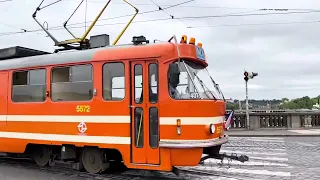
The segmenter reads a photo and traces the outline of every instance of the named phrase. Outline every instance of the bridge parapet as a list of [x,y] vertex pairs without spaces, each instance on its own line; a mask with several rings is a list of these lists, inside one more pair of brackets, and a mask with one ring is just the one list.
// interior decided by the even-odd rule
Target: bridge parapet
[[[271,112],[261,111],[250,111],[249,114],[249,130],[266,129],[272,129],[270,128],[279,129],[286,129],[307,128],[320,128],[320,111],[309,111],[305,112],[289,111],[276,112],[276,111]],[[247,129],[246,115],[244,111],[235,111],[235,113],[231,127],[233,129]]]

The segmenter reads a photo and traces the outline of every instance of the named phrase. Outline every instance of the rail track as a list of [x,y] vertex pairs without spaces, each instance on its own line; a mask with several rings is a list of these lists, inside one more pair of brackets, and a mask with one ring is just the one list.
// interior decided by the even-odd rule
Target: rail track
[[71,165],[58,163],[53,167],[40,167],[34,163],[31,159],[25,158],[20,158],[4,157],[0,156],[0,165],[4,165],[33,170],[37,170],[54,174],[59,174],[68,177],[72,176],[72,177],[80,180],[83,179],[133,179],[145,180],[156,179],[163,180],[161,179],[172,180],[177,180],[198,178],[209,179],[205,177],[211,176],[220,177],[228,177],[230,176],[225,176],[218,173],[202,171],[181,169],[179,168],[175,168],[179,171],[179,175],[169,172],[150,171],[144,170],[128,170],[124,171],[122,167],[112,166],[113,168],[101,174],[91,174],[86,172],[82,172],[72,169]]

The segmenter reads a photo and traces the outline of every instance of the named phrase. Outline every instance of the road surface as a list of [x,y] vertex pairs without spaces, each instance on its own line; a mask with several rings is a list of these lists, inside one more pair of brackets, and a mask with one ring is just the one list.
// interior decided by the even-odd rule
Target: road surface
[[306,179],[311,180],[320,179],[320,137],[231,137],[230,142],[222,148],[222,152],[231,153],[244,154],[249,156],[249,161],[243,163],[235,161],[230,162],[226,159],[222,162],[218,160],[206,160],[203,165],[187,169],[192,170],[199,170],[205,172],[209,172],[214,175],[209,176],[184,173],[179,177],[171,173],[167,173],[148,171],[144,171],[130,170],[124,173],[113,174],[93,175],[73,171],[69,169],[56,167],[52,168],[40,168],[25,161],[20,162],[9,160],[0,160],[0,180],[71,180],[75,179],[79,180],[98,179],[104,180],[117,179],[121,180],[132,179],[138,180],[165,179],[169,179],[176,180],[181,179],[204,180],[208,179],[223,180],[242,180],[259,179],[278,180],[295,179],[299,180]]

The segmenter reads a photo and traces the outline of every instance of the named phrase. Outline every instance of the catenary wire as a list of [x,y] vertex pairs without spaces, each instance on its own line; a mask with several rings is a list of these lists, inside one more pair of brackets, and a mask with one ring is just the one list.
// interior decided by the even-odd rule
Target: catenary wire
[[[195,0],[188,0],[186,1],[172,5],[168,6],[168,7],[162,9],[168,9],[179,6],[183,4],[185,4],[193,1]],[[100,21],[107,20],[116,19],[124,17],[132,16],[135,14],[129,14],[125,15],[119,16],[108,18],[97,20]],[[0,33],[0,36],[6,34],[4,35],[19,34],[23,32],[21,32],[3,32],[5,33]],[[147,11],[139,13],[137,14],[146,14],[161,11],[160,9],[156,9],[158,10]],[[85,22],[69,24],[69,26],[84,24],[89,23],[94,21],[88,21],[86,22]],[[57,28],[62,29],[60,28],[64,26],[54,26],[50,28],[47,30],[51,30]],[[42,31],[42,29],[38,28],[40,29],[36,29],[27,31],[28,32],[33,32]],[[59,0],[55,2],[50,4],[51,5],[56,4],[54,3],[58,2],[62,0]],[[43,0],[40,4],[40,6],[45,1]],[[47,4],[46,8],[48,6]],[[86,27],[84,26],[83,26],[81,27]],[[73,27],[69,28],[72,29],[72,28]],[[24,28],[23,30],[25,31]]]
[[255,23],[233,24],[224,24],[204,26],[195,26],[187,27],[191,29],[200,28],[207,28],[222,27],[226,27],[243,26],[253,26],[270,25],[283,25],[300,24],[307,24],[320,23],[319,19],[318,21],[300,21],[284,22],[273,22],[259,23]]
[[[225,27],[242,26],[255,26],[272,25],[283,25],[300,24],[309,24],[320,23],[320,21],[302,21],[296,22],[292,21],[294,22],[272,22],[264,23],[240,24],[224,24],[209,26],[192,26],[186,27],[190,29],[203,28],[208,28],[221,27]],[[10,32],[6,33],[0,34],[0,36],[6,36],[10,35],[21,34],[26,33],[24,32]],[[113,24],[109,24],[97,25],[100,26],[116,25],[114,22]],[[79,27],[72,27],[75,28],[82,28],[83,26]],[[51,29],[54,30],[62,30],[62,28],[60,29]],[[38,30],[36,31],[27,31],[30,32],[38,32]],[[142,21],[145,22],[151,22],[149,21]],[[140,22],[135,22],[138,23]]]
[[[222,9],[246,9],[263,10],[281,11],[286,10],[284,11],[295,10],[301,10],[299,11],[306,10],[320,10],[318,9],[302,8],[296,9],[298,8],[289,8],[291,9],[285,8],[261,8],[237,7],[230,7],[220,6],[216,6],[192,5],[183,5],[179,7],[194,8],[205,8]],[[134,3],[134,5],[145,6],[152,6],[155,4],[143,3]],[[90,0],[90,1],[88,0],[89,3],[105,3],[104,1]],[[170,6],[172,5],[164,4],[158,4],[158,5],[163,7],[166,6]],[[113,2],[113,4],[124,4],[126,3],[120,2]],[[63,0],[66,1],[79,1],[77,0]]]
[[[199,16],[180,17],[176,18],[173,19],[200,19],[213,18],[232,17],[236,17],[255,16],[276,15],[296,14],[311,13],[316,13],[320,12],[320,11],[303,11],[301,12],[295,12],[277,13],[268,13],[260,14],[262,13],[250,14],[236,14],[218,15]],[[0,36],[4,36],[8,35],[25,33],[30,32],[35,32],[42,31],[42,29],[34,29],[36,30],[32,30],[24,32],[8,32],[0,33]],[[158,18],[160,19],[155,19],[139,21],[134,21],[131,23],[137,23],[150,22],[161,21],[172,20],[172,18]],[[102,24],[98,24],[94,26],[103,26],[112,25],[127,24],[122,22],[123,23],[118,23]],[[64,28],[61,26],[56,26],[58,27],[52,27],[48,29],[50,30],[59,30]],[[71,29],[78,28],[82,28],[85,26],[80,26],[76,27],[68,27]]]
[[[152,0],[150,0],[153,4],[157,6],[159,9],[160,10],[171,17],[173,20],[174,16],[174,15],[169,14],[169,13],[164,10],[162,10],[164,9]],[[188,24],[187,24],[181,20],[178,19],[178,21],[179,21],[183,24],[188,27]]]

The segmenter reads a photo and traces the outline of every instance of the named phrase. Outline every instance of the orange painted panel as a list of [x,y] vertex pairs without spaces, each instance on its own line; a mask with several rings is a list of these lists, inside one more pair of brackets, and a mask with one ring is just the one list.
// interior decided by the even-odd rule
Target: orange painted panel
[[[182,125],[181,128],[181,133],[179,136],[177,133],[177,126],[173,125],[161,125],[160,128],[161,133],[160,134],[161,139],[169,139],[180,140],[178,139],[185,140],[199,140],[216,138],[220,137],[222,134],[223,133],[218,133],[218,131],[215,132],[217,133],[211,134],[210,135],[209,129],[207,126],[201,125]],[[219,126],[221,128],[219,129],[223,129],[223,124],[216,124],[215,126],[217,130],[218,129]]]
[[[0,116],[6,115],[7,114],[8,98],[7,100],[8,92],[8,73],[6,72],[0,72]],[[6,121],[5,119],[0,121],[0,126],[2,125],[6,125]]]
[[171,149],[171,161],[173,166],[197,166],[199,163],[202,155],[203,149],[204,148],[193,148],[191,149]]
[[[80,133],[77,126],[80,124],[77,122],[8,122],[8,126],[0,127],[0,131],[14,132],[33,133],[53,134],[76,135]],[[123,124],[119,123],[86,123],[87,129],[85,134],[91,136],[111,136],[130,137],[130,123]]]
[[0,142],[5,146],[0,146],[0,152],[22,153],[25,151],[27,144],[43,144],[56,145],[69,144],[73,144],[78,147],[89,146],[96,146],[102,148],[111,148],[118,149],[121,153],[125,161],[130,162],[129,160],[130,156],[130,146],[128,145],[114,144],[109,144],[89,143],[85,143],[69,142],[53,141],[33,140],[20,139],[8,138],[0,138]]
[[[146,90],[149,88],[149,84],[151,85],[152,80],[151,78],[151,74],[149,74],[149,68],[153,66],[155,68],[154,64],[157,64],[157,69],[158,75],[157,73],[158,78],[157,79],[155,75],[155,81],[159,83],[159,66],[157,62],[158,61],[150,61],[145,64],[146,70],[147,68],[146,73],[148,77],[148,81],[146,81],[150,83],[145,83],[145,87],[147,94],[147,102],[146,100],[147,105],[146,107],[148,115],[148,127],[145,128],[148,130],[147,144],[148,142],[147,151],[147,164],[151,164],[156,165],[160,164],[160,149],[159,151],[160,129],[159,124],[160,120],[159,111],[160,111],[159,106],[159,95],[157,92],[158,100],[158,101],[152,104],[149,98],[150,96],[150,91]],[[152,145],[151,140],[152,140],[154,136],[154,132],[151,131],[156,129],[152,128],[150,130],[150,127],[156,118],[157,117],[157,122],[158,122],[157,126],[158,130],[158,146],[156,147],[152,147]],[[149,65],[152,64],[153,62],[153,65]],[[154,141],[153,144],[154,146]],[[156,114],[157,111],[157,115]]]
[[[148,126],[148,113],[146,108],[145,107],[145,102],[147,98],[147,94],[145,93],[142,94],[143,102],[141,103],[136,103],[137,99],[136,98],[141,98],[140,94],[136,97],[135,86],[142,87],[137,84],[141,82],[136,83],[135,80],[135,73],[139,76],[138,74],[142,74],[142,85],[143,83],[142,91],[146,93],[146,89],[144,86],[148,83],[145,83],[147,79],[145,75],[146,69],[144,65],[144,61],[138,61],[136,62],[132,62],[131,66],[130,66],[132,74],[131,75],[131,81],[130,86],[132,89],[131,99],[132,109],[131,107],[132,112],[131,116],[132,126],[131,135],[132,139],[131,148],[132,163],[146,164],[147,162],[147,155],[146,157],[148,142],[147,144],[148,129],[146,129]],[[142,109],[140,110],[136,112],[136,109]],[[139,135],[143,133],[141,136]],[[134,68],[137,67],[137,69]]]

